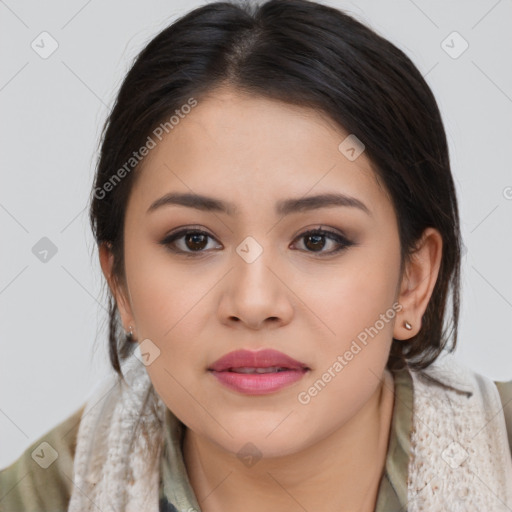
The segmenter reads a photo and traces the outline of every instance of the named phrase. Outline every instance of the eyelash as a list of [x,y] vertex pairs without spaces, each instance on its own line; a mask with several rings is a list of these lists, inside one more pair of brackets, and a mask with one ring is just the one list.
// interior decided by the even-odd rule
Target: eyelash
[[[326,253],[322,251],[317,252],[313,251],[305,251],[313,254],[317,254],[321,257],[333,255],[345,250],[349,247],[355,245],[355,243],[349,240],[344,236],[332,231],[325,230],[320,227],[318,228],[309,230],[300,234],[295,240],[299,240],[311,235],[319,235],[324,236],[338,243],[339,247],[331,251]],[[173,248],[171,246],[175,241],[182,238],[186,235],[193,234],[199,234],[204,235],[212,239],[215,239],[210,234],[202,230],[189,228],[187,229],[183,229],[175,233],[172,233],[165,237],[160,243],[173,253],[181,254],[187,257],[197,257],[205,253],[205,250],[191,251],[185,251]]]

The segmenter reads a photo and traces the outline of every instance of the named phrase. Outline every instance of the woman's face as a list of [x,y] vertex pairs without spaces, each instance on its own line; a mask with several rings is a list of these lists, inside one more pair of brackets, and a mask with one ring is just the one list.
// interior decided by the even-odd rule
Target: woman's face
[[[128,290],[120,307],[125,327],[130,323],[148,361],[147,369],[155,388],[167,407],[193,431],[235,454],[249,441],[267,456],[285,455],[309,447],[344,425],[360,411],[378,389],[389,354],[398,305],[400,255],[397,223],[392,203],[378,183],[364,152],[356,156],[361,147],[342,141],[348,136],[317,112],[225,89],[202,101],[186,115],[151,149],[130,197],[125,220],[125,266]],[[234,379],[236,388],[226,385],[209,369],[223,355],[241,349],[256,351],[273,348],[306,365],[307,371],[286,370],[286,376],[298,377],[275,389],[270,386],[283,376],[225,375],[225,380]],[[191,206],[169,203],[151,209],[151,204],[168,194],[198,196]],[[324,195],[351,197],[350,201],[323,202]],[[323,228],[328,234],[306,232]],[[181,232],[172,242],[170,234]]]

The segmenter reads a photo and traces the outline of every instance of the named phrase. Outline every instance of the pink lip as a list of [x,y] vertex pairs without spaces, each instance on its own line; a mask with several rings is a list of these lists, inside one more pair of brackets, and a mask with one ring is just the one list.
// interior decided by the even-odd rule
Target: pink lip
[[258,350],[260,351],[239,350],[228,353],[213,363],[209,368],[209,370],[219,371],[217,372],[228,370],[232,368],[248,367],[257,368],[280,367],[297,370],[308,368],[305,364],[294,359],[281,352],[271,349]]
[[[211,365],[208,369],[223,385],[245,394],[264,394],[276,391],[301,379],[309,369],[306,365],[282,353],[272,349],[256,351],[240,350],[228,353]],[[243,368],[266,368],[273,367],[284,368],[284,371],[258,374],[237,373],[232,369]]]

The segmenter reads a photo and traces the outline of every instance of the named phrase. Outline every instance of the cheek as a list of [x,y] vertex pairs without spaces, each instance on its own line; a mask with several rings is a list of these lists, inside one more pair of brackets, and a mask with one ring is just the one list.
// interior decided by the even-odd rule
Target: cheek
[[369,247],[362,248],[336,272],[322,285],[323,293],[308,294],[308,303],[312,310],[319,311],[324,325],[322,332],[327,333],[318,339],[318,364],[307,385],[302,388],[304,401],[310,400],[313,407],[323,411],[335,402],[341,404],[345,410],[338,413],[346,417],[354,413],[374,391],[387,362],[392,342],[393,328],[397,312],[395,297],[399,268],[399,254],[392,245],[387,251]]
[[165,249],[152,247],[148,248],[139,247],[126,255],[126,269],[134,314],[138,329],[141,334],[160,343],[165,343],[179,332],[186,336],[187,332],[197,324],[197,316],[202,312],[201,301],[215,283],[211,278],[198,276],[197,268],[190,265],[178,264],[172,261],[170,256],[165,253]]
[[[392,255],[393,251],[373,251],[360,248],[344,260],[343,265],[333,268],[325,278],[313,282],[303,283],[301,296],[306,298],[304,302],[321,320],[318,324],[329,346],[336,345],[339,350],[366,328],[370,328],[380,319],[382,314],[394,317],[393,306],[398,279],[399,263],[398,255]],[[383,331],[383,336],[388,336],[393,328],[391,322],[386,322],[384,327],[380,321],[377,328]]]
[[197,267],[182,265],[170,261],[163,251],[152,249],[144,249],[140,247],[137,252],[133,251],[131,257],[127,257],[126,266],[134,314],[140,341],[148,339],[156,346],[155,351],[158,355],[147,369],[156,390],[170,409],[185,413],[190,407],[190,392],[194,391],[194,396],[201,396],[199,386],[203,382],[197,378],[204,373],[207,363],[207,354],[201,344],[204,338],[201,333],[211,317],[213,307],[209,300],[208,292],[213,288],[219,277],[206,274],[198,274]]
[[[384,267],[369,269],[359,261],[361,274],[349,272],[335,280],[330,281],[322,300],[318,300],[316,306],[321,313],[322,319],[329,328],[326,335],[319,337],[317,343],[318,357],[316,366],[308,381],[299,389],[302,394],[298,402],[311,414],[307,418],[324,418],[329,410],[333,424],[348,420],[366,403],[379,384],[379,379],[386,365],[391,347],[396,311],[393,307],[397,276],[390,272],[383,271]],[[337,408],[333,409],[333,403],[339,404]],[[311,428],[321,428],[320,424]]]

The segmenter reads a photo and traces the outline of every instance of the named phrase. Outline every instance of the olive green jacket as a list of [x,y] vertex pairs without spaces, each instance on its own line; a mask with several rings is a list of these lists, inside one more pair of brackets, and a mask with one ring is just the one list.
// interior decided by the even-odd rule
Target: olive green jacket
[[[79,409],[28,447],[17,460],[0,472],[0,512],[66,512],[73,487],[73,461],[79,424],[84,408],[84,403]],[[407,368],[394,372],[395,396],[390,436],[385,467],[380,484],[375,512],[405,512],[407,508],[407,479],[413,404],[412,378]],[[160,512],[201,511],[188,478],[182,456],[182,444],[184,425],[167,409],[165,422],[166,432],[163,455],[161,459]],[[495,382],[501,397],[512,457],[512,381],[504,382]]]

